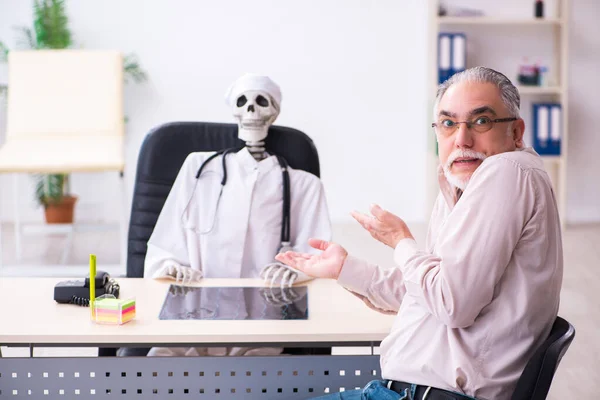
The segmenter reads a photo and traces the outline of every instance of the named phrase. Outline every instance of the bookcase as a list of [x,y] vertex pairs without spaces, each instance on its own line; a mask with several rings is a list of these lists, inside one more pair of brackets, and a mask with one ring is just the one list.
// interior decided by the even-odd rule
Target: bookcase
[[[521,115],[526,124],[525,139],[526,146],[533,146],[533,105],[540,103],[557,103],[561,105],[560,129],[560,155],[543,155],[546,169],[552,180],[561,220],[564,227],[566,219],[566,179],[568,139],[568,64],[569,0],[556,0],[546,3],[547,7],[543,18],[535,18],[533,12],[534,0],[527,1],[528,13],[523,8],[523,1],[515,5],[515,12],[512,16],[505,13],[495,16],[490,11],[484,16],[457,17],[453,16],[438,16],[439,0],[429,0],[429,39],[428,70],[429,91],[427,123],[431,123],[437,85],[439,81],[438,62],[439,41],[437,36],[441,33],[464,33],[466,38],[466,68],[482,65],[495,69],[505,74],[518,87],[521,97]],[[540,62],[548,67],[547,79],[543,86],[518,86],[517,76],[518,66],[524,57],[530,57],[530,63]],[[428,135],[427,174],[427,198],[430,211],[439,190],[436,171],[438,163],[435,134],[431,128]],[[510,8],[510,0],[503,5]]]

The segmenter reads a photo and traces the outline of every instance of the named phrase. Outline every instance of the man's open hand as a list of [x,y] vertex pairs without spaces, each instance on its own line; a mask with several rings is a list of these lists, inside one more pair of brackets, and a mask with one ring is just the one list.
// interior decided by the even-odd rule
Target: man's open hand
[[346,250],[338,244],[318,239],[309,239],[309,246],[324,251],[318,255],[301,253],[290,251],[278,254],[275,258],[279,261],[305,273],[310,276],[320,278],[324,278],[337,279],[348,254]]
[[356,211],[352,211],[351,215],[370,233],[372,237],[386,245],[395,248],[400,240],[407,238],[414,239],[405,222],[397,216],[383,209],[377,205],[372,205],[370,209],[372,216],[369,216]]

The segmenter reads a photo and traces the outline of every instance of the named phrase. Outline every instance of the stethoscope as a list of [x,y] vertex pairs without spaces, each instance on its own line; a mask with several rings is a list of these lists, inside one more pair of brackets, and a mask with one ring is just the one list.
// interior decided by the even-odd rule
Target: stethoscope
[[[290,192],[290,181],[287,161],[281,156],[275,155],[281,168],[282,173],[283,191],[283,206],[282,215],[281,238],[281,246],[286,247],[290,246],[290,211],[291,207]],[[227,155],[241,150],[241,148],[229,148],[231,149],[220,150],[206,159],[199,168],[195,176],[196,180],[193,193],[195,193],[197,185],[203,170],[207,164],[218,156],[222,155],[222,170],[223,176],[220,185],[220,189],[211,226],[205,231],[197,232],[203,235],[210,233],[214,229],[216,217],[218,211],[223,189],[227,182],[227,172],[226,159]],[[192,195],[185,209],[189,207],[193,197]],[[267,152],[270,156],[273,154]]]

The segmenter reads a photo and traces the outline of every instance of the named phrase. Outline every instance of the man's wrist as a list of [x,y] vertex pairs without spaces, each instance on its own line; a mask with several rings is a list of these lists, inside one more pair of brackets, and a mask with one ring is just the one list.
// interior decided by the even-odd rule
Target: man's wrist
[[407,239],[415,240],[412,234],[411,234],[409,230],[408,232],[403,232],[399,235],[397,236],[393,242],[391,247],[394,249],[395,249],[402,240]]

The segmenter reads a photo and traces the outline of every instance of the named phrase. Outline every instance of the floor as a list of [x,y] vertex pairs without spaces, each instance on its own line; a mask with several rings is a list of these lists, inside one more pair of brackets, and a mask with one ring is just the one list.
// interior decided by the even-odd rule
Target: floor
[[[596,299],[596,294],[600,292],[600,225],[569,227],[564,234],[564,247],[565,267],[560,310],[559,314],[576,327],[576,337],[559,366],[548,399],[555,400],[568,398],[593,399],[600,393],[600,299]],[[119,266],[118,234],[107,230],[76,233],[73,238],[73,245],[68,264],[57,268],[62,252],[62,247],[66,240],[64,235],[36,235],[23,237],[23,258],[18,266],[15,261],[14,240],[11,226],[2,226],[2,246],[4,267],[0,268],[0,276],[84,276],[89,253],[95,253],[98,258],[98,269],[105,267],[116,277],[125,270]],[[356,224],[334,225],[334,238],[355,255],[383,265],[391,265],[391,250],[376,242]],[[67,349],[59,348],[37,348],[35,356],[52,356],[73,355],[88,356],[96,354],[96,348]],[[28,349],[2,347],[3,356],[28,356]],[[422,242],[425,230],[425,226],[412,226],[413,234]],[[349,349],[339,348],[337,352],[345,352]]]

